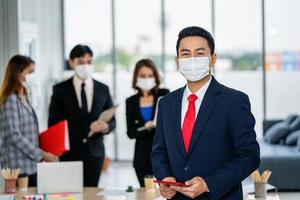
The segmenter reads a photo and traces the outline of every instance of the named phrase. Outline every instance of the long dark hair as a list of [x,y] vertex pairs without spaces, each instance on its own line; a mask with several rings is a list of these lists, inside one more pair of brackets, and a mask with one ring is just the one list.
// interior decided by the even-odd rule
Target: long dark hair
[[20,75],[24,70],[25,69],[31,65],[29,64],[34,64],[34,62],[30,57],[19,55],[14,55],[9,61],[7,65],[4,77],[2,86],[0,92],[0,105],[4,103],[11,94],[19,94],[21,90],[25,91],[25,94],[26,94],[26,90],[25,90],[23,85],[22,84],[19,80]]
[[150,68],[153,72],[156,84],[156,86],[151,90],[156,90],[158,89],[161,82],[160,79],[159,74],[157,68],[155,64],[152,60],[148,59],[141,59],[136,63],[133,75],[132,86],[133,89],[139,90],[140,89],[136,86],[137,82],[137,77],[139,72],[142,67],[146,67]]

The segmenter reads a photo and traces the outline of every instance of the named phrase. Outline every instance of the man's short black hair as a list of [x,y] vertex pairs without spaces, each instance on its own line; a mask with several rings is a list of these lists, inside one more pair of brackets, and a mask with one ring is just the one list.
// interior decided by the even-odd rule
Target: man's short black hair
[[71,50],[69,58],[71,59],[71,60],[75,58],[79,58],[85,55],[85,54],[89,54],[92,58],[93,54],[93,53],[91,49],[86,45],[83,45],[79,44],[77,45]]
[[208,47],[209,45],[211,55],[215,54],[214,53],[215,47],[214,39],[211,34],[211,33],[206,30],[203,28],[195,26],[190,26],[192,27],[187,27],[180,31],[179,35],[178,36],[176,47],[176,52],[178,56],[179,47],[181,40],[187,37],[196,36],[202,37],[206,39],[208,43]]

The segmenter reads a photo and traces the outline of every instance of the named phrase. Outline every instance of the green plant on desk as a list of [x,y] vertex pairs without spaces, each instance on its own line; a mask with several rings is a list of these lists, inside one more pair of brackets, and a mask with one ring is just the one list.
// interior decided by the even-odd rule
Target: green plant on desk
[[126,192],[134,192],[133,187],[132,186],[128,186],[128,189],[127,187]]

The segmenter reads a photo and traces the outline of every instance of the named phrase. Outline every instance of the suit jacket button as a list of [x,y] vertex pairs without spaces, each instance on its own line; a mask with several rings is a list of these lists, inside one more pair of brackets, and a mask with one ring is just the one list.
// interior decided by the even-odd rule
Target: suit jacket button
[[189,169],[189,166],[187,166],[183,169],[186,171],[190,170]]
[[137,120],[134,121],[136,125],[137,124],[140,122]]
[[82,143],[86,143],[87,141],[87,139],[85,137],[82,141]]

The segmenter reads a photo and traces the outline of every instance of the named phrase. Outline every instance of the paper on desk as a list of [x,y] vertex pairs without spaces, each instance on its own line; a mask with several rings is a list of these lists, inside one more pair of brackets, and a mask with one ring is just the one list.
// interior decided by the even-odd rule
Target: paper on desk
[[268,195],[267,198],[255,198],[255,196],[256,195],[252,194],[250,195],[249,195],[245,197],[244,196],[244,200],[255,200],[259,199],[264,200],[268,199],[269,200],[269,199],[272,200],[280,200],[279,196],[278,195],[274,195],[273,197],[273,195],[269,197]]
[[14,200],[14,197],[16,196],[12,195],[0,195],[0,200]]
[[[98,118],[98,120],[101,120],[108,123],[113,117],[119,104],[116,105],[102,112]],[[88,137],[91,137],[93,134],[94,133],[90,131],[88,135]]]
[[98,193],[97,192],[97,196],[104,196],[106,200],[107,199],[121,200],[125,200],[127,199],[126,194],[127,193],[123,190],[117,189],[104,189],[104,190]]

